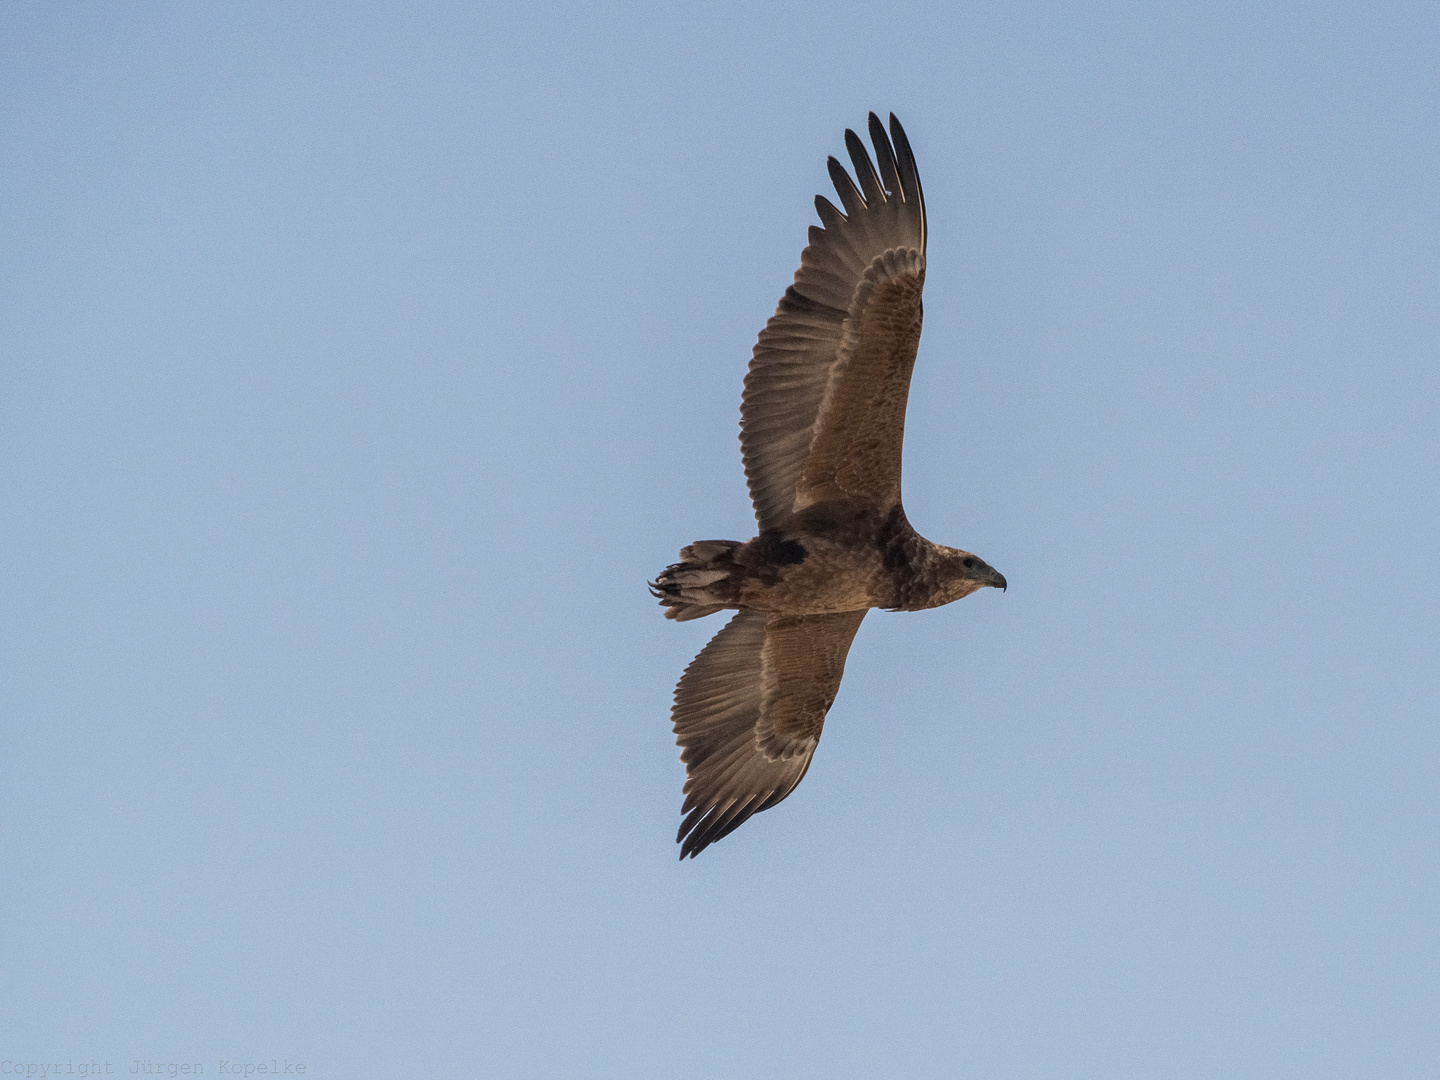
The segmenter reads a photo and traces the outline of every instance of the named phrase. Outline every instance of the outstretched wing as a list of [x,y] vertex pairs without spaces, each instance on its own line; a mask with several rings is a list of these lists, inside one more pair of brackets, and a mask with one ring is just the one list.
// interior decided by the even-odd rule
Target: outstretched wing
[[890,120],[891,141],[877,116],[871,113],[869,127],[879,172],[854,131],[844,133],[859,188],[833,156],[827,166],[845,212],[818,195],[815,203],[824,228],[811,227],[799,269],[755,345],[742,399],[741,442],[746,474],[760,530],[778,527],[795,511],[834,492],[887,506],[899,501],[904,412],[920,329],[920,295],[924,277],[926,230],[923,197],[913,155],[902,127],[892,113]]
[[676,688],[672,719],[688,775],[680,829],[681,858],[692,857],[754,815],[782,801],[804,777],[821,733],[824,718],[838,690],[848,650],[866,611],[792,617],[747,610],[738,612],[689,665]]

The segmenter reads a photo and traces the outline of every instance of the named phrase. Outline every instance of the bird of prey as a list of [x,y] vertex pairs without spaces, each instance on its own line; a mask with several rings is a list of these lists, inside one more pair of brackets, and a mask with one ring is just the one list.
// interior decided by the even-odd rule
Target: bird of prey
[[901,502],[901,457],[907,396],[921,330],[927,221],[916,164],[904,130],[892,113],[889,132],[873,112],[868,125],[876,162],[853,131],[844,134],[856,181],[833,156],[827,166],[844,212],[820,195],[814,200],[823,228],[811,226],[799,269],[758,339],[743,386],[740,443],[759,534],[747,542],[715,540],[693,542],[650,586],[669,619],[690,620],[728,608],[738,611],[686,669],[675,690],[672,721],[687,773],[679,858],[691,857],[790,794],[809,767],[856,631],[869,608],[914,611],[945,605],[986,586],[1006,588],[1006,578],[974,554],[926,541],[908,523]]

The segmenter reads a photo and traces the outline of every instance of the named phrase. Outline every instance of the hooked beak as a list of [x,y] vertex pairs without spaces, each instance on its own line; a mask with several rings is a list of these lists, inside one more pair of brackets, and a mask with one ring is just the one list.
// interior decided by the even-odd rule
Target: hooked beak
[[1007,581],[1003,575],[979,558],[968,553],[961,552],[964,577],[975,584],[971,588],[991,587],[998,588],[1003,591],[1007,589]]

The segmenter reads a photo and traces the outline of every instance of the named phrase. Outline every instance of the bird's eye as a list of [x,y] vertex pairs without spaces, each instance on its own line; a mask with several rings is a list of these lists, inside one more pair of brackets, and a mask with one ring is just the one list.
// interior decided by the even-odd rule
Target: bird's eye
[[966,557],[962,562],[963,568],[970,569],[974,568],[976,561],[974,558]]

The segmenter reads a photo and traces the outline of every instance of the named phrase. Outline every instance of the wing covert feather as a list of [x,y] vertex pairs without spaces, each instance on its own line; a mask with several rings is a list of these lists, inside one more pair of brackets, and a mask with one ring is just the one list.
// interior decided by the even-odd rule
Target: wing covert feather
[[821,404],[809,450],[798,481],[794,505],[797,510],[828,498],[867,503],[884,513],[900,503],[904,425],[909,389],[921,331],[924,263],[914,249],[892,249],[873,260],[856,292],[851,317],[846,321],[838,363]]

